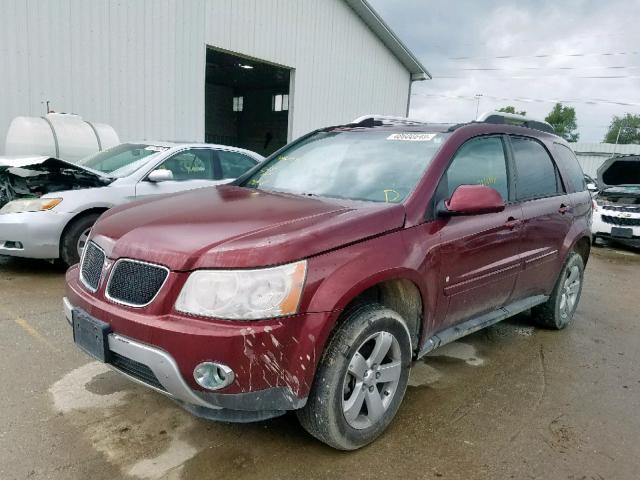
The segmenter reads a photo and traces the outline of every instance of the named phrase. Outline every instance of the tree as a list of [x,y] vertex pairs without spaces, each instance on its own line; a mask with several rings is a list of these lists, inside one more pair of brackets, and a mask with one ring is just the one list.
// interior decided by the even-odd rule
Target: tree
[[556,103],[552,110],[544,120],[554,127],[556,134],[562,137],[569,142],[576,142],[579,138],[579,134],[577,131],[577,127],[575,109],[571,107],[564,106],[560,103]]
[[618,144],[640,144],[640,115],[633,115],[628,113],[623,117],[613,116],[609,129],[604,138],[604,143],[616,143],[616,139]]
[[496,111],[501,112],[515,114],[526,116],[526,111],[516,111],[514,107],[510,105],[509,106],[503,107]]

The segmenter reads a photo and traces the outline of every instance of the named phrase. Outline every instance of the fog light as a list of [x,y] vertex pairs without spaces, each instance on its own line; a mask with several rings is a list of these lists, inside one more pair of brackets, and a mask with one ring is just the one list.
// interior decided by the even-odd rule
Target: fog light
[[203,362],[195,367],[193,374],[196,382],[201,386],[209,390],[216,390],[227,386],[233,382],[234,378],[234,372],[228,367],[219,363],[209,362]]
[[4,248],[9,249],[23,249],[23,246],[21,242],[13,241],[6,241],[4,244]]

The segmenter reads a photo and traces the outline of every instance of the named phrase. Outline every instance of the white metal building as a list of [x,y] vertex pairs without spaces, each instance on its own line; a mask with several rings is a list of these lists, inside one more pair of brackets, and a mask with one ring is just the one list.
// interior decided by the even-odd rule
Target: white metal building
[[578,160],[581,165],[584,172],[594,178],[597,178],[597,170],[604,161],[615,155],[640,155],[640,145],[628,144],[594,143],[577,142],[569,144],[576,154]]
[[406,115],[412,81],[427,79],[430,75],[365,0],[55,0],[0,0],[0,148],[11,118],[20,115],[44,115],[48,100],[53,111],[77,113],[90,120],[111,124],[123,140],[144,139],[207,141],[234,144],[267,154],[293,138],[321,126],[346,122],[365,113]]

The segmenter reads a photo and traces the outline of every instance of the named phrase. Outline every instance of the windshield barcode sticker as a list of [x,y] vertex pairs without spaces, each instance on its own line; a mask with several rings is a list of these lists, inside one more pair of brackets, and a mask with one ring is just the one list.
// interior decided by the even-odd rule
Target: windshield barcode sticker
[[395,133],[397,134],[392,134],[387,137],[387,140],[412,141],[418,141],[425,142],[430,141],[438,134],[434,133]]
[[162,152],[168,149],[168,147],[154,146],[150,145],[145,148],[145,150],[150,151],[158,152]]

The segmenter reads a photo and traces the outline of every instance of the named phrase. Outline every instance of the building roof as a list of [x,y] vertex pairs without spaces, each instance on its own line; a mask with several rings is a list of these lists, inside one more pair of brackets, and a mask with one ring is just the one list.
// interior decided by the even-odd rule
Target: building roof
[[578,142],[569,144],[575,153],[585,173],[595,178],[597,177],[597,171],[601,164],[615,154],[615,156],[626,155],[635,155],[640,154],[640,145],[634,144],[628,144],[594,143]]
[[415,81],[429,79],[433,77],[415,56],[404,44],[380,16],[366,0],[344,0],[365,23],[379,38],[383,43],[400,61],[411,73],[411,79]]

